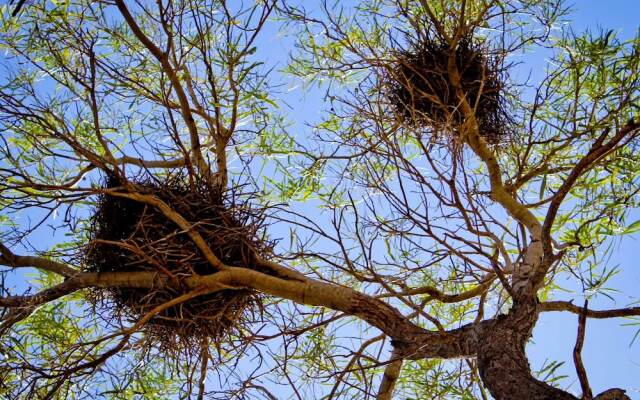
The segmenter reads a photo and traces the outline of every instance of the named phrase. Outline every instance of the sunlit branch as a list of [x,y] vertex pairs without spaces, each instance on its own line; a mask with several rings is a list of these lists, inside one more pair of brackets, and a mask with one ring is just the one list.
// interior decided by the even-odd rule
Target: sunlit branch
[[41,257],[16,255],[8,248],[1,243],[0,244],[0,264],[14,268],[23,267],[32,267],[56,273],[65,277],[72,277],[78,273],[78,271],[62,263]]
[[[598,310],[586,309],[586,316],[590,318],[601,319],[608,318],[625,317],[640,316],[640,307],[627,307],[629,308],[624,308],[604,310]],[[578,315],[582,313],[583,308],[573,304],[574,303],[563,301],[552,301],[540,303],[538,307],[541,312],[567,311]]]

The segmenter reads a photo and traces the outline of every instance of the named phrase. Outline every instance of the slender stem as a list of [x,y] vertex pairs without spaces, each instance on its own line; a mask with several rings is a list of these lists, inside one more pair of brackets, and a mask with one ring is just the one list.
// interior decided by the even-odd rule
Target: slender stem
[[582,398],[585,400],[591,400],[593,397],[591,389],[589,385],[588,379],[581,355],[582,349],[583,348],[586,324],[588,300],[586,300],[579,316],[579,321],[576,342],[573,352],[573,356],[577,374],[579,379],[582,390]]

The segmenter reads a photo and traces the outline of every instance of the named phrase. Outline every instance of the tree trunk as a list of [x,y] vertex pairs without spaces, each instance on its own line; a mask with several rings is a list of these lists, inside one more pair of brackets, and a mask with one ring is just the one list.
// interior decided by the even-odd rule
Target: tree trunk
[[532,374],[525,352],[525,347],[537,319],[536,300],[515,304],[509,314],[497,318],[493,327],[483,330],[477,353],[478,365],[481,378],[485,385],[496,400],[514,400],[518,399],[537,400],[578,400],[575,396],[535,379]]

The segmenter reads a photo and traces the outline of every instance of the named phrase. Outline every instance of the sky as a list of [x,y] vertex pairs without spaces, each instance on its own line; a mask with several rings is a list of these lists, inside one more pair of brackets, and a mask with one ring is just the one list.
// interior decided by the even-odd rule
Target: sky
[[[612,387],[624,388],[632,399],[640,399],[640,337],[631,344],[640,326],[620,326],[633,320],[618,318],[606,320],[588,319],[583,353],[583,360],[594,395]],[[580,393],[580,388],[572,359],[572,355],[577,329],[577,316],[566,313],[547,313],[542,315],[534,331],[533,340],[527,349],[532,369],[539,370],[545,362],[556,360],[566,362],[558,370],[558,375],[568,375],[561,382],[563,387],[568,387],[575,393]],[[573,3],[575,12],[571,16],[573,29],[578,32],[588,29],[615,29],[620,38],[628,38],[634,35],[639,28],[640,0],[578,0]],[[640,285],[640,270],[637,253],[640,242],[640,234],[618,240],[609,263],[611,267],[618,265],[620,272],[611,282],[610,286],[617,288],[621,293],[615,297],[618,301],[614,302],[602,296],[590,302],[590,307],[595,309],[628,307],[628,295],[638,296]],[[533,59],[527,63],[532,68],[539,68],[538,72],[542,71],[546,62],[544,58]],[[634,221],[640,218],[640,213],[635,210],[628,221]],[[575,304],[582,304],[580,297],[576,296]],[[567,293],[566,299],[574,297],[572,293]],[[635,323],[640,324],[637,318]]]
[[[637,326],[620,326],[631,321],[627,319],[591,320],[587,322],[583,359],[594,395],[612,387],[624,388],[632,399],[640,399],[640,337],[633,343],[634,337],[640,328],[640,319]],[[564,362],[556,374],[568,376],[559,382],[563,388],[579,394],[580,386],[576,377],[572,357],[577,325],[577,315],[565,313],[547,313],[542,315],[534,331],[533,339],[527,350],[533,371],[552,361]],[[639,27],[640,0],[578,0],[573,3],[575,11],[572,15],[572,26],[577,33],[586,29],[615,29],[622,38],[633,36]],[[604,297],[594,299],[589,306],[595,309],[628,307],[627,295],[637,295],[640,287],[640,268],[636,254],[640,241],[640,234],[618,240],[609,263],[620,267],[620,272],[610,284],[620,290],[615,302]],[[291,108],[302,113],[297,117],[302,120],[317,120],[320,112],[312,98],[302,96],[301,91],[291,97]],[[526,68],[530,68],[534,76],[544,73],[547,58],[531,55],[526,60]],[[576,298],[576,304],[582,304],[578,293],[567,292],[565,299]],[[630,221],[640,219],[640,211],[633,211]]]
[[[640,319],[635,320],[636,325],[623,326],[635,322],[631,319],[616,318],[605,320],[588,319],[585,340],[582,354],[591,387],[594,395],[613,387],[624,388],[632,399],[640,400]],[[572,353],[575,345],[578,315],[554,312],[541,315],[534,331],[532,340],[527,349],[532,370],[537,371],[554,361],[564,363],[556,370],[555,376],[566,376],[557,382],[563,388],[579,396],[581,391],[575,370]],[[640,26],[638,18],[640,14],[640,0],[577,0],[568,3],[574,11],[569,15],[571,27],[577,34],[587,29],[593,31],[614,29],[620,39],[629,38],[635,35]],[[638,297],[640,285],[640,267],[636,253],[640,243],[640,234],[615,240],[612,255],[608,262],[610,267],[618,266],[620,273],[610,281],[610,286],[620,290],[613,301],[603,296],[591,299],[590,307],[595,309],[618,308],[636,304],[630,304],[630,297]],[[291,96],[291,106],[300,120],[317,121],[323,112],[311,96]],[[526,76],[530,73],[533,80],[543,77],[550,52],[544,52],[525,55],[517,73]],[[575,304],[582,305],[581,289],[574,286],[575,291],[568,292],[556,299],[569,300],[574,299]],[[274,47],[287,51],[286,44],[274,42],[269,50],[273,55]],[[634,210],[629,217],[628,222],[640,219],[640,210]],[[571,281],[558,282],[571,290]],[[636,333],[639,337],[634,341]]]

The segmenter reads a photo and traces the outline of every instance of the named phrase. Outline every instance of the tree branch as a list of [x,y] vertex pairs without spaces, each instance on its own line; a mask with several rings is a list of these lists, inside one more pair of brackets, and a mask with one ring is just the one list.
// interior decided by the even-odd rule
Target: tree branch
[[552,254],[552,246],[550,233],[558,211],[560,206],[575,184],[579,177],[589,170],[600,160],[608,155],[613,151],[618,148],[618,144],[629,135],[640,129],[640,121],[631,120],[624,126],[605,144],[604,141],[609,133],[610,129],[606,129],[594,142],[586,155],[578,161],[560,187],[554,195],[547,211],[542,228],[542,238],[545,256],[549,258]]
[[[390,337],[399,354],[408,359],[421,359],[426,357],[447,358],[470,356],[474,355],[478,332],[483,329],[484,323],[467,325],[447,332],[437,332],[426,330],[412,323],[396,309],[384,302],[375,298],[346,287],[325,283],[308,278],[304,281],[293,279],[284,279],[247,268],[226,266],[219,272],[204,276],[195,275],[185,278],[182,283],[188,288],[202,290],[202,294],[228,289],[239,289],[248,288],[302,304],[327,307],[360,318]],[[31,296],[13,296],[0,299],[0,305],[14,307],[54,300],[65,295],[84,288],[93,287],[105,288],[114,287],[149,288],[175,287],[169,277],[153,272],[109,272],[107,273],[79,273],[61,284]]]
[[[624,308],[604,310],[594,310],[586,309],[586,317],[598,319],[633,316],[640,316],[640,307],[627,307],[629,308]],[[566,311],[581,315],[583,308],[575,305],[570,302],[562,301],[552,301],[550,302],[543,302],[538,305],[538,310],[541,312]]]
[[138,25],[123,0],[115,0],[116,5],[135,36],[151,53],[160,63],[164,72],[168,75],[179,101],[181,113],[190,135],[192,155],[200,173],[205,178],[209,178],[209,167],[202,155],[200,141],[198,131],[191,110],[190,104],[187,96],[182,86],[179,78],[176,72],[169,62],[168,55],[155,45],[146,35]]
[[388,297],[422,295],[427,295],[434,299],[443,303],[455,303],[470,299],[479,295],[487,291],[491,286],[495,278],[495,275],[491,274],[481,283],[466,291],[454,294],[446,293],[432,286],[427,286],[410,289],[398,293],[386,294],[379,297]]
[[128,156],[124,156],[122,157],[114,159],[117,164],[127,164],[134,165],[145,168],[173,168],[183,166],[186,164],[186,160],[182,158],[170,160],[146,160],[141,158],[137,158]]
[[0,307],[15,308],[22,307],[26,307],[30,308],[36,306],[50,302],[78,290],[77,283],[72,279],[47,289],[45,289],[33,295],[0,297]]
[[588,379],[581,355],[583,346],[586,327],[586,312],[588,304],[588,300],[585,300],[584,306],[579,316],[579,321],[576,342],[573,352],[574,363],[581,387],[582,391],[582,398],[585,400],[592,400],[593,395],[589,384]]
[[391,361],[386,367],[384,373],[383,378],[379,387],[378,393],[376,399],[379,400],[391,400],[396,383],[399,377],[402,366],[403,360],[393,351],[391,357]]
[[1,243],[0,244],[0,265],[5,265],[13,268],[26,267],[31,267],[44,270],[58,274],[68,278],[76,275],[79,271],[76,270],[64,264],[41,257],[31,256],[24,256],[16,255],[8,248]]

